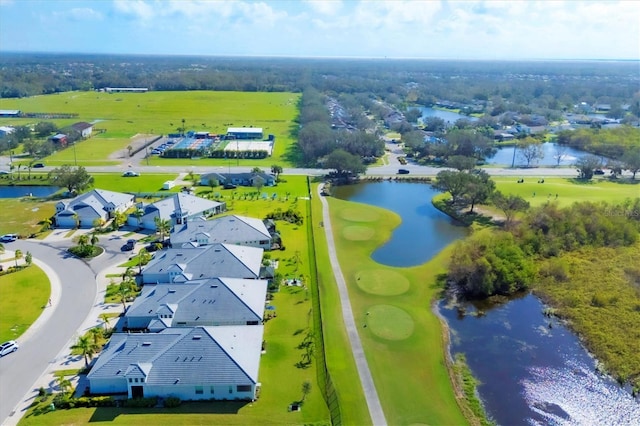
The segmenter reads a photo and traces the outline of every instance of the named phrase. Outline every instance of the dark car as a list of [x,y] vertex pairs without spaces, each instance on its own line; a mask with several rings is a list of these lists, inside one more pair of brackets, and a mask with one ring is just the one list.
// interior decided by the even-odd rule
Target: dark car
[[124,251],[129,251],[133,250],[135,246],[136,240],[131,239],[129,240],[128,240],[126,244],[121,247],[121,250]]
[[409,174],[410,172],[409,170],[405,169],[399,169],[398,172],[398,174]]
[[223,188],[226,189],[236,189],[237,187],[236,185],[228,183],[227,183],[223,185]]
[[34,163],[32,167],[35,168],[43,168],[45,167],[44,163],[40,162],[36,163]]
[[594,174],[597,175],[604,175],[605,173],[604,171],[600,169],[596,169],[595,171],[594,169]]

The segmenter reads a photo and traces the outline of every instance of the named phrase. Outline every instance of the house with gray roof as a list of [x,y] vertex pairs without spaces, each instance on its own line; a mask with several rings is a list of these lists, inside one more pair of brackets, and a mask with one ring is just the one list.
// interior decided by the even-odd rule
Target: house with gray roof
[[263,249],[254,247],[229,244],[216,243],[206,246],[185,245],[184,247],[174,246],[166,250],[157,251],[152,259],[142,270],[142,284],[169,283],[183,283],[187,281],[199,279],[221,277],[252,279],[260,278],[262,262]]
[[124,326],[128,330],[144,330],[156,332],[169,327],[217,326],[230,325],[257,325],[262,323],[267,289],[267,280],[250,280],[234,278],[213,278],[190,281],[180,284],[162,283],[155,285],[145,285],[141,294],[127,310],[124,316]]
[[245,186],[256,186],[257,179],[262,179],[262,186],[273,186],[276,184],[276,180],[274,176],[266,173],[257,173],[253,172],[239,173],[222,173],[214,172],[201,175],[200,180],[200,185],[206,186],[210,186],[211,181],[216,180],[221,186],[232,184],[230,185]]
[[75,228],[77,224],[81,228],[89,228],[93,227],[96,220],[106,221],[113,217],[116,212],[124,212],[133,206],[135,202],[135,198],[132,194],[127,194],[98,189],[96,189],[80,195],[69,201],[61,201],[56,204],[55,223],[57,227],[64,228]]
[[195,220],[186,222],[179,226],[175,226],[170,236],[170,240],[173,247],[179,247],[186,243],[196,244],[202,246],[217,243],[233,244],[247,246],[257,247],[266,250],[271,250],[272,239],[271,235],[262,220],[243,216],[233,215],[229,215],[208,220]]
[[255,400],[263,335],[263,325],[180,328],[169,328],[157,333],[115,333],[87,376],[91,394],[125,394],[130,398],[178,396],[181,400],[203,400],[207,399],[230,400],[236,399]]
[[153,203],[145,205],[141,203],[137,206],[137,212],[129,215],[127,222],[128,225],[156,231],[156,218],[167,219],[171,225],[179,225],[185,223],[189,219],[205,216],[205,217],[218,214],[226,210],[226,203],[209,200],[193,195],[182,193],[177,193],[171,196]]

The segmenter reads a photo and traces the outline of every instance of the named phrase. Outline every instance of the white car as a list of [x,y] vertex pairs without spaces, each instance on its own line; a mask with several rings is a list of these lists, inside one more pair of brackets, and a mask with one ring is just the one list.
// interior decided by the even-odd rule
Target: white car
[[18,342],[11,340],[13,341],[8,341],[0,345],[0,356],[4,356],[10,353],[17,351],[19,347],[17,343]]
[[140,176],[140,174],[134,171],[128,170],[130,171],[126,171],[121,175],[124,177],[136,177]]
[[6,234],[0,237],[0,242],[12,242],[17,240],[18,238],[19,237],[15,234]]

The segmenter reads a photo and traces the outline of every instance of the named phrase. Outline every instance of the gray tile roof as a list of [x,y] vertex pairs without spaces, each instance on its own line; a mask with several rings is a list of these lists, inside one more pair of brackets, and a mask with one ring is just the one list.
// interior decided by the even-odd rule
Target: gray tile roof
[[263,325],[256,326],[226,326],[216,327],[170,328],[158,333],[146,334],[114,334],[89,374],[88,379],[107,379],[120,377],[145,377],[145,382],[149,385],[167,386],[178,383],[199,385],[206,384],[244,384],[257,383],[263,333]]
[[157,251],[152,259],[143,270],[143,282],[148,282],[146,277],[159,274],[168,274],[171,270],[179,272],[183,280],[188,280],[219,277],[243,278],[254,279],[259,277],[263,253],[263,249],[252,247],[218,243],[208,246],[196,247],[172,248],[162,251]]
[[173,195],[143,207],[144,214],[142,218],[146,219],[158,216],[163,219],[172,219],[177,209],[183,212],[187,212],[189,216],[197,215],[203,212],[213,210],[224,204],[219,202],[209,200],[193,195],[181,193],[177,193]]
[[133,195],[122,193],[98,189],[95,189],[86,193],[82,194],[67,202],[63,201],[59,202],[64,205],[65,210],[73,211],[84,205],[85,205],[99,214],[104,214],[106,206],[111,206],[115,208],[119,206],[124,205],[132,201]]
[[248,241],[270,240],[271,237],[264,223],[259,219],[242,216],[232,215],[218,217],[211,220],[194,220],[181,225],[176,226],[170,236],[171,243],[175,245],[198,240],[198,234],[203,233],[207,236],[210,245],[215,242],[233,244]]
[[181,322],[191,326],[197,325],[242,324],[253,321],[262,321],[266,296],[267,284],[266,280],[252,280],[228,278],[212,278],[214,279],[192,281],[179,284],[164,283],[156,285],[145,285],[141,294],[127,310],[126,317],[148,317],[150,321],[163,314],[171,314],[173,319],[161,318],[165,324],[171,326],[180,326]]

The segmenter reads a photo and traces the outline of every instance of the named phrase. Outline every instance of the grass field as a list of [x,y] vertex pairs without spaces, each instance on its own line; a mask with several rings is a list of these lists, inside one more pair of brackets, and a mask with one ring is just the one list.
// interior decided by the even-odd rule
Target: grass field
[[[34,264],[20,271],[4,275],[0,277],[0,322],[0,342],[19,338],[38,317],[46,305],[50,294],[50,286],[46,274]],[[2,262],[5,269],[15,263],[11,262]],[[8,255],[0,255],[0,258],[6,259]]]
[[[85,166],[109,164],[108,157],[111,153],[124,152],[131,141],[131,137],[138,134],[161,134],[176,133],[184,118],[186,130],[205,131],[220,134],[225,134],[228,126],[241,127],[245,126],[262,127],[265,134],[275,134],[276,140],[273,156],[265,160],[240,160],[243,165],[264,165],[276,162],[287,164],[285,154],[293,142],[291,133],[294,128],[299,94],[286,92],[268,93],[195,91],[180,92],[117,93],[81,92],[69,92],[18,99],[0,99],[0,109],[18,109],[25,112],[56,113],[78,113],[77,119],[22,119],[0,118],[0,125],[33,125],[40,121],[53,121],[59,128],[81,121],[95,123],[94,129],[106,129],[104,133],[77,144],[75,153],[78,163]],[[69,148],[44,160],[49,166],[74,162],[73,149]],[[200,160],[214,164],[223,164],[225,160]],[[160,159],[153,159],[152,163],[170,164],[164,163]],[[177,164],[185,164],[184,159]]]
[[42,220],[53,215],[55,211],[55,201],[46,201],[35,198],[28,198],[0,198],[0,234],[11,233],[15,233],[21,235],[28,235],[39,232],[43,226],[40,223]]
[[[442,252],[429,262],[421,266],[409,268],[394,268],[376,263],[369,257],[374,249],[386,241],[401,219],[396,214],[375,207],[328,198],[336,243],[342,269],[347,282],[356,324],[361,324],[360,334],[367,358],[386,417],[388,424],[467,424],[457,403],[445,363],[441,326],[438,319],[431,311],[430,304],[439,291],[435,277],[443,271],[450,249]],[[365,284],[358,283],[372,275],[394,279],[385,283],[380,280]],[[359,232],[359,239],[353,239],[353,226],[365,227],[374,231]]]

